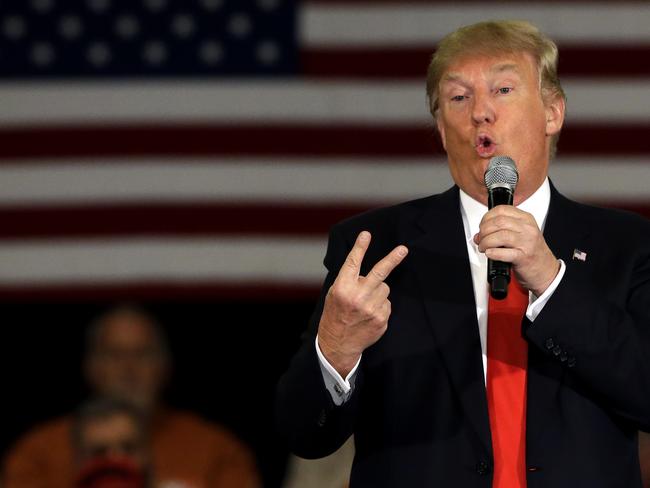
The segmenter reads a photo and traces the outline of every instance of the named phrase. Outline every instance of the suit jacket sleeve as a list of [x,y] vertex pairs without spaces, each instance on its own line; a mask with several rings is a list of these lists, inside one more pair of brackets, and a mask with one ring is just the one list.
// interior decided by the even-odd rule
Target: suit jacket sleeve
[[572,261],[556,291],[534,322],[524,320],[524,333],[528,339],[546,354],[567,366],[567,377],[584,395],[643,430],[650,429],[650,226],[647,220],[630,217],[617,220],[615,225],[602,221],[601,233],[607,233],[592,254],[595,261],[592,272],[588,272],[587,263]]
[[310,320],[308,329],[303,336],[301,347],[292,360],[288,369],[279,381],[276,394],[276,422],[279,430],[287,439],[291,450],[301,457],[310,458],[324,457],[337,450],[352,434],[355,416],[358,406],[359,390],[363,383],[361,367],[357,370],[354,392],[342,406],[336,406],[325,386],[315,347],[315,341],[326,295],[353,244],[351,240],[345,239],[335,226],[331,231],[324,263],[328,271],[317,306]]

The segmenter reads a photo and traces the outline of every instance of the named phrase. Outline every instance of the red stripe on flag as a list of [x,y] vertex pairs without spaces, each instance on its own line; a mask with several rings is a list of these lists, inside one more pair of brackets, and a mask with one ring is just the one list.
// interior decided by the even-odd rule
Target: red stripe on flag
[[[362,156],[387,158],[392,156],[415,157],[427,157],[444,155],[434,128],[414,125],[404,127],[347,124],[325,125],[307,125],[287,124],[265,125],[242,124],[238,125],[153,126],[70,127],[52,128],[0,129],[0,159],[45,159],[78,157],[195,156],[260,156],[268,158],[275,156],[318,156],[327,157]],[[568,125],[564,128],[560,139],[559,150],[561,155],[610,155],[629,156],[650,154],[649,124],[620,123],[607,125],[592,124]]]
[[646,203],[633,203],[635,204],[625,203],[617,204],[610,202],[603,204],[599,204],[597,201],[595,204],[612,208],[616,208],[636,213],[643,216],[648,219],[650,219],[650,201]]
[[[397,48],[393,46],[375,47],[358,48],[308,48],[301,52],[302,71],[306,76],[324,79],[419,79],[424,80],[429,62],[434,51],[432,46]],[[650,75],[650,63],[642,60],[650,60],[650,45],[615,46],[609,45],[559,45],[560,55],[559,72],[561,77],[575,76],[599,78],[604,77],[644,77]]]
[[[199,236],[226,235],[310,237],[322,235],[323,240],[332,225],[344,219],[369,209],[370,205],[345,205],[340,203],[329,205],[298,204],[294,205],[278,205],[271,202],[251,205],[227,204],[205,204],[97,206],[12,209],[0,209],[0,241],[49,238],[62,239],[120,237],[167,236]],[[608,202],[591,202],[598,205],[629,210],[650,218],[650,201],[634,203]]]
[[[440,4],[449,5],[451,2],[447,0],[355,0],[303,0],[304,4],[309,5],[356,6],[367,6],[393,4],[403,6],[406,4]],[[543,2],[531,2],[531,4],[557,3],[568,4],[587,4],[596,3],[611,4],[613,0],[543,0]],[[478,8],[485,9],[487,3],[476,0],[456,0],[453,4],[457,5],[472,6]],[[641,0],[622,1],[621,4],[642,6],[646,3]],[[500,0],[499,3],[508,3],[522,5],[521,0]]]
[[265,283],[265,282],[244,284],[221,282],[194,284],[177,284],[165,282],[152,282],[97,284],[87,282],[82,284],[42,286],[0,286],[0,295],[2,303],[23,302],[60,302],[119,301],[124,300],[133,301],[158,300],[187,302],[208,300],[249,301],[267,301],[271,302],[305,300],[314,300],[319,296],[320,283],[311,285],[300,285]]
[[285,205],[269,202],[256,204],[140,204],[101,206],[38,207],[13,209],[0,208],[0,240],[19,239],[100,237],[182,236],[233,235],[240,234],[278,236],[295,235],[302,236],[325,235],[333,224],[347,217],[367,210],[370,206],[334,204],[327,206],[305,204],[295,205]]

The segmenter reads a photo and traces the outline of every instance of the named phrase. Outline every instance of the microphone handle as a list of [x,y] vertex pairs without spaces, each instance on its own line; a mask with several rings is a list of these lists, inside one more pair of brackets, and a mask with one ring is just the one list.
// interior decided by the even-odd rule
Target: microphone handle
[[[491,295],[494,299],[501,300],[506,298],[508,293],[508,287],[510,279],[511,264],[505,262],[488,259],[488,269],[487,278],[490,285],[490,291]],[[505,187],[497,187],[488,190],[488,208],[491,209],[498,205],[513,205],[513,191]]]

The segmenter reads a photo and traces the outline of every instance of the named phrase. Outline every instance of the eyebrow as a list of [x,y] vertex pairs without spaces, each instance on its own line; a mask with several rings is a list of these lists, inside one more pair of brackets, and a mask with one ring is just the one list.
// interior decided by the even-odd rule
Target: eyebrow
[[451,74],[447,73],[443,76],[441,81],[453,81],[462,82],[463,80],[462,76],[457,74]]
[[[489,72],[495,73],[512,72],[519,75],[520,71],[518,66],[513,63],[501,63],[490,68]],[[446,73],[441,80],[441,82],[456,82],[462,84],[467,84],[462,76],[463,75],[452,73]]]
[[491,68],[490,71],[496,73],[501,73],[506,71],[510,71],[514,72],[518,74],[520,70],[519,69],[517,65],[512,63],[502,63]]
[[465,80],[463,76],[459,74],[449,73],[444,75],[440,82],[440,88],[442,88],[442,85],[450,83],[464,86],[464,87],[468,88],[470,87],[469,83]]

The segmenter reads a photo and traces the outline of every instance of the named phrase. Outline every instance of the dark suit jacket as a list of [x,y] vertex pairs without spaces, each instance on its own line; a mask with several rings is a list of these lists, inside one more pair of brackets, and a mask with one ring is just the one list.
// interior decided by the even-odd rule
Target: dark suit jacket
[[[279,383],[277,393],[277,422],[293,450],[302,457],[321,457],[333,452],[354,432],[356,451],[350,487],[490,487],[493,458],[475,304],[463,227],[459,209],[459,190],[455,187],[442,194],[363,214],[338,224],[332,229],[325,264],[329,272],[304,342]],[[641,486],[636,431],[650,428],[650,222],[636,215],[586,206],[566,199],[553,188],[544,234],[549,247],[568,265],[564,278],[534,323],[524,319],[521,332],[529,343],[527,418],[527,476],[529,488],[632,488]],[[409,257],[390,275],[392,313],[386,334],[363,354],[352,396],[343,406],[335,406],[324,385],[314,343],[324,298],[358,233],[366,228],[374,235],[363,264],[363,273],[400,243],[409,246]],[[571,259],[575,248],[588,253],[585,261]]]

